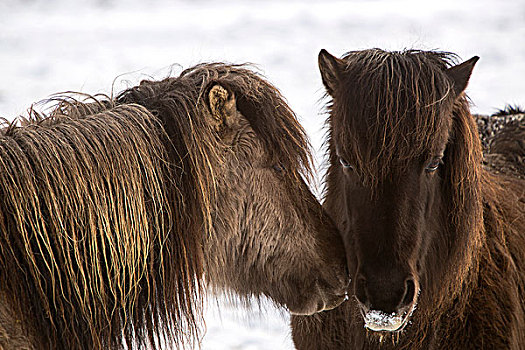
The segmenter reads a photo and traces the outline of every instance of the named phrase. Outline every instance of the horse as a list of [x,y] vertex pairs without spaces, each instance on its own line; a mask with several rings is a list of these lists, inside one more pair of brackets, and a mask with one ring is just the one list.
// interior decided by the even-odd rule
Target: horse
[[340,59],[323,50],[319,53],[319,65],[323,83],[330,98],[327,141],[329,161],[324,205],[343,236],[352,283],[352,297],[338,308],[312,316],[292,316],[292,337],[298,349],[521,349],[525,343],[525,181],[515,176],[500,174],[482,166],[482,148],[475,121],[470,112],[468,98],[464,92],[478,56],[459,64],[454,54],[436,51],[407,50],[390,52],[378,49],[350,52]]
[[212,63],[198,65],[183,71],[179,76],[157,81],[144,81],[112,98],[99,96],[83,102],[76,96],[57,97],[53,108],[47,112],[32,112],[20,122],[5,124],[0,134],[0,347],[7,349],[157,349],[172,345],[178,347],[198,347],[201,335],[203,294],[209,289],[239,295],[242,300],[255,300],[263,295],[296,314],[310,314],[335,307],[344,300],[349,281],[342,239],[332,221],[309,189],[307,182],[311,175],[309,144],[304,131],[278,90],[259,74],[245,66]]
[[490,167],[495,171],[520,177],[525,179],[525,111],[518,106],[508,105],[494,114],[489,116],[485,115],[475,115],[482,143],[484,156],[484,165]]

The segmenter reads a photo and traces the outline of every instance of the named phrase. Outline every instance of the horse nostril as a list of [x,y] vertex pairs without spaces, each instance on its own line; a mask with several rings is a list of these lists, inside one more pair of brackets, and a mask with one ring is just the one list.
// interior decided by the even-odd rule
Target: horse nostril
[[355,290],[355,296],[360,303],[364,305],[367,305],[369,301],[368,299],[367,290],[367,283],[365,278],[361,275],[359,276],[358,276],[355,283],[356,283]]
[[405,293],[400,307],[404,307],[412,304],[414,300],[416,289],[414,279],[410,277],[405,280]]

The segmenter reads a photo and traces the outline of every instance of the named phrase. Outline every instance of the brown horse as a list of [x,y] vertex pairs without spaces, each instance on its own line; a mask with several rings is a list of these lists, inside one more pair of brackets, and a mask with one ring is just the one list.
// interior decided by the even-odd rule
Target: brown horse
[[484,152],[484,164],[494,170],[498,172],[520,177],[525,179],[525,112],[518,107],[511,106],[507,106],[492,116],[480,115],[475,115],[482,142]]
[[42,121],[37,115],[19,126],[9,125],[0,132],[0,347],[10,349],[89,349],[160,348],[173,344],[194,346],[198,336],[203,280],[215,288],[237,293],[246,298],[265,295],[297,314],[310,314],[334,307],[342,302],[348,284],[343,244],[334,225],[310,191],[302,176],[308,176],[310,155],[304,132],[278,91],[260,76],[243,67],[209,63],[186,70],[178,77],[156,82],[146,81],[112,99],[102,99],[86,104],[65,100]]
[[323,82],[331,96],[328,140],[330,165],[327,177],[326,208],[344,237],[354,293],[354,297],[337,309],[308,317],[292,317],[293,338],[298,349],[523,349],[525,342],[525,182],[514,177],[496,175],[482,168],[482,150],[475,121],[470,112],[465,90],[477,57],[455,66],[455,56],[449,53],[418,51],[389,52],[374,49],[349,53],[340,60],[323,50],[318,57]]

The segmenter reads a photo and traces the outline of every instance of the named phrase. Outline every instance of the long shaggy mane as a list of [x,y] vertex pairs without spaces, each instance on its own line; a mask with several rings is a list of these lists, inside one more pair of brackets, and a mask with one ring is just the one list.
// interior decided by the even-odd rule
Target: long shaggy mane
[[[218,137],[209,134],[209,127],[203,126],[206,122],[205,114],[209,113],[208,92],[214,85],[219,84],[235,94],[238,109],[248,120],[251,126],[264,144],[274,162],[283,164],[291,169],[297,169],[309,179],[311,172],[311,160],[310,147],[304,130],[278,89],[264,79],[264,77],[250,69],[249,65],[238,65],[219,63],[204,63],[185,70],[177,78],[168,78],[161,81],[142,81],[140,85],[129,89],[117,96],[116,103],[136,103],[144,106],[161,120],[173,143],[184,140],[184,144],[205,143],[204,149],[217,149],[213,143]],[[199,134],[205,129],[207,134]],[[187,115],[195,116],[188,120]],[[193,139],[190,143],[187,138]]]
[[[443,121],[440,117],[441,107],[453,98],[451,83],[443,72],[447,67],[456,61],[456,56],[450,53],[409,50],[398,52],[389,52],[378,49],[348,52],[342,59],[346,62],[343,85],[357,87],[335,97],[338,101],[337,106],[344,110],[333,110],[332,114],[342,116],[344,120],[337,120],[340,125],[348,126],[343,129],[338,128],[336,138],[340,137],[353,143],[344,150],[346,154],[352,151],[352,161],[363,177],[369,180],[372,186],[382,181],[386,175],[394,169],[403,169],[408,161],[429,148],[434,133],[441,127]],[[352,106],[352,110],[347,110],[345,106]],[[363,116],[354,115],[363,112]],[[375,140],[382,140],[378,145]]]
[[111,102],[83,105],[63,102],[49,117],[39,120],[38,116],[24,120],[23,128],[12,125],[0,131],[0,261],[1,287],[24,316],[24,321],[33,326],[42,348],[63,348],[80,349],[88,345],[93,348],[108,348],[156,346],[161,341],[176,341],[184,337],[183,332],[195,333],[195,303],[198,287],[194,282],[198,267],[189,252],[195,249],[195,238],[187,239],[184,232],[175,232],[174,212],[179,208],[170,198],[177,189],[172,182],[164,142],[167,137],[158,120],[142,106],[124,105],[110,108]]

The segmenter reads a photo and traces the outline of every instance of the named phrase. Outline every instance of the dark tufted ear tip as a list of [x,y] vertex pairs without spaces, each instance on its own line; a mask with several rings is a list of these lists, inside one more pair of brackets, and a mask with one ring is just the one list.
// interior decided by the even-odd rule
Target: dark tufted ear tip
[[456,95],[460,95],[466,88],[475,65],[480,58],[479,56],[475,56],[462,63],[455,66],[449,68],[446,72],[449,77],[453,80],[454,84],[454,90]]
[[327,55],[330,55],[326,49],[321,49],[319,53],[319,57],[323,57]]
[[326,50],[322,49],[319,53],[318,58],[318,62],[321,75],[323,83],[329,94],[332,95],[336,89],[339,83],[340,76],[344,68],[344,64],[342,60],[332,55]]

